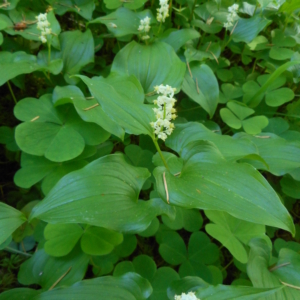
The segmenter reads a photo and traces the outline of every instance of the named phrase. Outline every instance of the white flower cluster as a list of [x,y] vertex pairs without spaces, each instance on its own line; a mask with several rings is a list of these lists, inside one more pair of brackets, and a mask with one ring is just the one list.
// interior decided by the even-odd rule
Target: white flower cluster
[[37,30],[38,28],[41,32],[41,36],[38,38],[43,42],[41,43],[46,43],[47,41],[47,40],[46,36],[52,33],[51,30],[49,21],[47,19],[47,13],[43,14],[41,13],[36,17],[37,21]]
[[224,27],[227,29],[231,27],[232,26],[233,26],[234,19],[236,18],[238,12],[239,6],[238,4],[235,4],[233,5],[229,7],[228,8],[229,15],[228,13],[227,17],[227,21],[228,22],[224,23]]
[[157,18],[158,22],[165,22],[165,20],[169,15],[169,9],[168,0],[160,0],[160,6],[162,6],[158,9],[156,10],[158,11],[157,14]]
[[138,31],[142,32],[140,33],[144,33],[146,34],[142,36],[142,40],[145,40],[150,38],[150,36],[145,33],[148,33],[151,27],[150,24],[151,18],[148,17],[148,16],[144,18],[145,19],[140,20],[140,24],[138,28]]
[[182,293],[181,295],[177,296],[176,294],[174,299],[177,300],[201,300],[195,296],[195,293],[191,292],[187,293],[189,294]]
[[153,108],[154,112],[155,112],[157,121],[150,123],[153,128],[155,133],[159,139],[166,140],[167,136],[171,134],[175,127],[171,120],[173,120],[177,117],[175,113],[177,109],[173,108],[176,101],[173,97],[176,89],[168,85],[164,86],[165,85],[155,86],[154,88],[157,94],[163,94],[160,96],[158,96],[157,100],[154,100],[154,104],[156,104],[159,108]]

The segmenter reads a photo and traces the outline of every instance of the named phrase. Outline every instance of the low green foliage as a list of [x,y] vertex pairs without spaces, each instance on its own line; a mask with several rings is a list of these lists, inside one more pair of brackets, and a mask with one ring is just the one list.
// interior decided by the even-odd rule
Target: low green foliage
[[5,0],[0,3],[0,81],[1,91],[0,112],[1,173],[0,188],[2,199],[0,206],[0,300],[13,299],[35,300],[98,299],[151,300],[300,299],[300,207],[297,201],[300,196],[300,87],[300,27],[299,20],[300,6],[298,0],[152,0],[84,0],[34,1]]

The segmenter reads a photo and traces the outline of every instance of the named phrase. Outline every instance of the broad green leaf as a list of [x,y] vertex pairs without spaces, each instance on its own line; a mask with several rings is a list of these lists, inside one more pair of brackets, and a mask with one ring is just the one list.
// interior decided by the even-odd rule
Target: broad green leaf
[[0,236],[0,244],[1,244],[6,241],[13,232],[27,220],[27,219],[23,213],[10,206],[9,206],[4,203],[0,202],[0,229],[1,227]]
[[104,0],[104,2],[107,8],[110,9],[115,9],[121,7],[119,6],[123,6],[129,9],[130,9],[134,10],[139,8],[143,6],[146,1],[147,3],[147,0],[137,0],[130,2],[123,2],[123,3],[118,0]]
[[[41,42],[39,38],[41,31],[37,27],[36,20],[35,18],[38,13],[28,10],[29,9],[23,10],[20,7],[20,10],[14,10],[9,13],[10,20],[8,17],[5,20],[7,24],[5,32],[11,35],[19,35],[28,40],[32,40],[37,42]],[[51,39],[52,46],[58,49],[60,48],[59,43],[58,37],[61,31],[61,28],[59,23],[55,16],[54,12],[52,11],[47,13],[47,19],[50,24],[50,28],[53,34],[49,36],[49,40]],[[13,28],[15,24],[19,23],[24,22],[24,17],[28,27],[23,30],[16,30]],[[0,19],[4,19],[1,16]]]
[[[271,249],[265,240],[259,239],[253,239],[250,244],[251,248],[248,265],[247,266],[247,273],[254,287],[259,288],[276,288],[284,286],[280,281],[293,285],[299,286],[299,254],[291,250],[283,249],[280,252],[280,257],[276,265],[270,266]],[[298,299],[300,295],[300,291],[296,289],[287,286],[279,291],[274,295],[263,298],[267,300],[288,299]]]
[[180,295],[183,293],[194,292],[196,297],[200,299],[207,300],[226,300],[235,299],[246,300],[267,299],[266,296],[274,294],[282,288],[257,288],[241,286],[237,286],[215,285],[217,286],[210,285],[199,277],[187,277],[180,280],[172,282],[168,292],[169,299],[174,299],[174,295]]
[[280,12],[282,12],[288,14],[288,15],[300,8],[300,3],[296,0],[292,0],[288,1],[284,3],[283,4],[280,8]]
[[187,41],[199,38],[200,36],[199,32],[198,32],[194,29],[184,29],[178,30],[174,29],[170,29],[166,31],[165,30],[164,34],[160,37],[160,41],[164,42],[170,45],[174,48],[175,51],[177,51],[183,46],[184,46]]
[[255,167],[260,169],[267,170],[273,174],[279,176],[281,176],[294,170],[300,167],[300,145],[299,141],[289,141],[284,139],[280,137],[275,134],[265,132],[255,137],[241,133],[235,135],[235,138],[251,141],[256,145],[258,150],[258,154],[263,158],[269,167],[269,170],[264,164],[257,162],[253,163]]
[[150,19],[155,20],[150,10],[148,10],[141,12],[134,12],[124,7],[120,7],[115,11],[110,14],[106,15],[107,16],[97,18],[89,22],[89,24],[97,24],[101,23],[106,25],[108,30],[116,37],[121,37],[126,36],[132,34],[139,34],[138,28],[140,24],[140,20],[148,16]]
[[87,162],[83,160],[66,162],[62,163],[58,163],[50,161],[43,157],[30,155],[22,151],[21,158],[21,168],[15,173],[14,180],[15,184],[23,188],[29,188],[43,179],[42,186],[42,190],[46,195],[49,191],[61,177],[72,171],[79,169],[85,166]]
[[197,49],[194,48],[187,44],[187,48],[184,53],[185,58],[186,56],[186,61],[190,63],[190,62],[195,61],[201,61],[199,62],[206,60],[206,59],[215,60],[219,58],[221,53],[221,47],[219,43],[213,43],[209,42],[202,45]]
[[18,281],[24,285],[39,284],[43,289],[48,289],[64,274],[68,272],[57,284],[56,286],[67,286],[83,279],[89,262],[89,256],[81,252],[78,246],[73,251],[66,256],[57,258],[58,257],[52,257],[47,254],[44,249],[36,251],[32,257],[24,262],[21,266],[18,275]]
[[114,248],[116,246],[122,243],[123,239],[123,235],[117,232],[103,228],[99,227],[88,227],[84,232],[81,241],[81,247],[84,252],[90,255],[105,255],[110,253]]
[[47,224],[44,231],[44,236],[46,240],[44,247],[45,252],[50,255],[56,257],[64,256],[71,252],[74,247],[82,235],[83,231],[82,227],[77,224]]
[[102,107],[105,113],[124,129],[127,133],[139,135],[140,134],[146,134],[153,137],[153,130],[150,124],[150,122],[154,120],[154,113],[152,110],[150,105],[143,104],[144,96],[141,85],[134,76],[121,76],[114,74],[107,78],[95,78],[91,79],[85,76],[79,76],[88,87],[91,93],[96,99]]
[[64,103],[73,103],[76,110],[79,115],[84,121],[96,123],[107,131],[115,135],[123,140],[124,136],[124,130],[105,113],[102,108],[99,104],[96,99],[91,99],[87,100],[81,90],[76,86],[70,86],[72,85],[62,87],[56,86],[53,92],[53,101],[56,105],[60,105]]
[[83,67],[90,63],[94,62],[94,40],[91,32],[92,31],[88,30],[83,33],[79,31],[73,31],[63,32],[60,36],[60,40],[62,52],[62,57],[64,65],[62,72],[66,81],[73,84],[75,80],[69,77],[75,74],[78,74]]
[[54,8],[55,12],[55,14],[59,15],[63,15],[67,12],[71,12],[76,13],[83,17],[84,18],[89,20],[92,18],[92,14],[95,8],[95,4],[93,0],[63,0],[59,2],[55,0],[47,0],[48,3]]
[[185,93],[194,101],[200,105],[211,117],[213,116],[217,106],[219,97],[219,88],[217,80],[213,72],[207,65],[203,64],[199,66],[200,65],[195,63],[190,66],[191,75],[188,70],[185,75],[182,88]]
[[146,169],[133,167],[126,162],[123,155],[119,154],[113,154],[96,160],[80,170],[72,172],[62,178],[43,200],[34,209],[30,218],[38,218],[51,223],[83,223],[123,232],[137,232],[145,230],[150,224],[154,217],[159,214],[165,213],[167,206],[159,199],[153,199],[149,201],[138,201],[139,193],[143,184],[150,174]]
[[248,141],[245,140],[242,142],[229,136],[223,136],[213,132],[207,128],[202,124],[194,122],[190,122],[185,124],[176,124],[176,128],[170,137],[166,141],[166,145],[174,150],[180,154],[185,146],[190,142],[194,141],[205,140],[209,141],[215,144],[219,149],[219,150],[227,160],[234,160],[239,159],[250,154],[258,154],[255,144],[248,140]]
[[24,52],[18,52],[12,53],[1,51],[0,56],[0,69],[6,72],[1,72],[0,77],[0,87],[7,81],[16,77],[21,74],[28,74],[33,72],[39,69],[40,67],[37,62],[36,56],[28,54]]
[[87,297],[90,300],[98,300],[100,294],[102,299],[135,300],[146,300],[152,292],[152,288],[148,281],[137,274],[133,273],[128,273],[120,277],[108,276],[85,280],[76,283],[71,286],[44,292],[31,300],[64,300],[68,299],[77,300],[81,300]]
[[14,288],[16,289],[11,289],[3,292],[0,296],[0,300],[10,300],[15,299],[30,300],[34,299],[34,297],[38,295],[42,292],[41,290],[37,290],[26,288]]
[[227,248],[236,259],[243,263],[246,263],[248,259],[248,255],[246,250],[243,245],[247,245],[250,240],[254,237],[257,237],[265,234],[265,226],[251,223],[235,218],[228,214],[224,212],[214,211],[206,211],[206,216],[216,224],[207,224],[205,228],[208,234],[209,234],[220,242]]
[[290,197],[294,198],[295,199],[299,199],[300,197],[300,181],[298,181],[289,176],[285,176],[281,179],[280,183],[283,192]]
[[175,176],[171,174],[163,167],[159,167],[154,170],[154,175],[156,179],[157,187],[160,197],[166,201],[166,192],[163,177],[164,172],[168,190],[169,202],[173,205],[188,208],[193,208],[224,211],[237,218],[250,222],[282,228],[294,234],[294,225],[291,217],[276,193],[269,184],[267,180],[255,169],[251,166],[247,164],[229,162],[202,142],[192,142],[183,149],[181,156],[186,161],[179,176]]
[[249,43],[253,41],[254,39],[259,33],[261,31],[272,22],[270,21],[257,15],[249,19],[244,19],[240,18],[237,22],[237,24],[232,33],[232,38],[234,42],[242,42]]
[[171,46],[162,42],[158,42],[147,46],[138,44],[134,41],[132,41],[123,48],[115,57],[113,62],[111,71],[121,73],[119,74],[134,75],[139,80],[144,90],[145,94],[153,92],[155,86],[162,84],[171,86],[179,91],[184,77],[186,67],[184,63],[180,60]]
[[40,156],[44,155],[48,159],[56,162],[60,162],[73,159],[82,153],[86,144],[91,145],[97,145],[108,139],[109,134],[96,124],[83,122],[72,106],[66,105],[54,108],[50,94],[42,96],[39,100],[32,98],[26,98],[22,100],[15,106],[14,113],[17,118],[25,122],[17,126],[15,135],[17,143],[22,150],[27,153]]

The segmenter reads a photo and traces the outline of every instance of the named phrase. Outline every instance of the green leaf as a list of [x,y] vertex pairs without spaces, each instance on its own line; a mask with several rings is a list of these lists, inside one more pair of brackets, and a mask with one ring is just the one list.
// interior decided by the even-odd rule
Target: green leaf
[[70,172],[81,168],[85,166],[88,162],[82,160],[80,161],[75,161],[73,160],[69,162],[59,163],[54,162],[50,161],[43,157],[35,156],[22,152],[21,157],[21,168],[15,173],[14,180],[15,184],[23,188],[29,188],[43,179],[42,186],[42,191],[46,194],[50,191],[53,186],[57,183],[59,179]]
[[207,65],[203,64],[199,66],[199,64],[191,64],[190,69],[193,78],[187,70],[185,75],[182,88],[185,93],[194,101],[200,105],[211,117],[213,116],[217,106],[219,97],[219,88],[217,80],[213,72]]
[[283,12],[289,15],[290,14],[300,8],[300,3],[296,0],[290,0],[290,1],[283,3],[283,6],[282,4],[279,10],[281,12]]
[[203,222],[202,216],[198,210],[190,210],[178,207],[175,207],[176,215],[175,219],[172,219],[166,215],[162,216],[162,220],[165,225],[174,230],[179,230],[183,228],[188,231],[190,232],[194,232],[198,231],[201,227]]
[[79,76],[88,87],[91,93],[96,99],[102,107],[105,113],[124,129],[127,133],[139,135],[140,134],[146,134],[153,137],[153,129],[149,123],[154,120],[154,113],[152,110],[150,105],[143,104],[144,97],[141,85],[134,76],[121,76],[114,74],[107,78],[96,78],[90,79],[85,76]]
[[134,10],[139,8],[143,6],[146,1],[147,3],[147,0],[136,0],[128,3],[124,2],[123,3],[118,0],[104,0],[104,2],[107,8],[110,9],[114,9],[118,8],[123,5],[125,7]]
[[177,177],[171,174],[162,167],[159,167],[154,170],[154,175],[156,179],[157,187],[160,197],[166,201],[166,192],[163,177],[164,171],[168,189],[169,201],[172,205],[188,208],[193,208],[224,211],[240,219],[258,224],[269,225],[287,230],[294,234],[294,225],[291,217],[277,195],[268,182],[258,171],[248,164],[234,163],[226,161],[215,150],[214,152],[203,142],[194,142],[187,145],[181,155],[185,162],[181,174]]
[[206,211],[205,213],[209,219],[216,224],[207,224],[205,228],[208,234],[209,234],[220,242],[229,250],[234,257],[242,263],[246,263],[248,260],[248,255],[244,245],[247,245],[250,240],[254,237],[261,236],[265,234],[265,226],[251,223],[235,218],[228,214],[224,212],[214,211]]
[[283,192],[290,197],[294,198],[295,199],[299,199],[300,197],[300,182],[296,180],[289,176],[285,176],[281,179],[280,183]]
[[81,240],[81,247],[84,252],[90,255],[105,255],[110,253],[114,248],[116,246],[122,243],[123,239],[123,235],[117,232],[103,228],[97,227],[89,227],[85,230]]
[[162,234],[160,243],[159,248],[159,252],[162,257],[165,261],[171,265],[176,265],[180,264],[186,260],[187,258],[187,253],[184,241],[181,237],[177,232],[172,231],[170,232],[166,232]]
[[190,40],[196,39],[200,37],[200,36],[199,32],[194,29],[183,29],[179,30],[173,29],[168,29],[170,30],[165,31],[162,36],[159,37],[160,41],[164,42],[172,46],[176,52]]
[[67,300],[65,299],[82,300],[88,296],[88,300],[98,300],[100,295],[105,299],[135,300],[146,300],[152,292],[152,288],[148,281],[137,274],[133,273],[128,273],[120,277],[108,276],[85,280],[76,283],[69,287],[62,288],[44,292],[37,297],[31,300]]
[[92,18],[92,14],[95,8],[95,4],[93,0],[63,0],[59,2],[55,0],[47,0],[48,3],[54,8],[55,12],[55,14],[59,15],[63,15],[67,12],[71,12],[76,13],[83,17],[84,18],[89,20]]
[[256,146],[250,140],[246,141],[246,139],[241,142],[241,140],[235,139],[229,136],[223,136],[219,134],[213,132],[207,128],[202,124],[194,122],[190,122],[185,124],[176,124],[176,128],[170,137],[166,141],[166,145],[174,150],[178,153],[181,154],[185,146],[189,143],[193,141],[205,140],[209,141],[213,143],[217,146],[219,150],[226,159],[231,161],[239,159],[250,154],[258,154]]
[[187,277],[177,281],[172,282],[168,292],[169,299],[174,299],[174,295],[180,295],[183,293],[187,293],[190,291],[195,292],[197,298],[205,300],[225,300],[234,299],[247,300],[266,299],[270,299],[264,297],[274,294],[282,288],[257,288],[240,286],[236,286],[216,285],[217,286],[210,285],[200,278],[198,277]]
[[74,247],[82,235],[84,230],[77,224],[47,224],[44,231],[44,236],[46,240],[44,247],[45,252],[50,255],[56,257],[64,256],[71,252]]
[[243,127],[246,133],[254,135],[261,133],[262,129],[266,127],[268,124],[268,118],[264,116],[257,116],[244,120],[243,121]]
[[[286,249],[281,249],[279,259],[275,266],[269,266],[271,255],[271,249],[265,240],[259,239],[253,239],[250,244],[251,248],[248,265],[247,266],[247,273],[254,287],[261,288],[275,288],[282,287],[282,283],[280,281],[290,284],[299,286],[299,263],[300,255],[292,250]],[[278,291],[276,295],[268,297],[267,300],[284,299],[298,299],[300,295],[300,291],[296,289],[287,286],[279,291]]]
[[156,272],[156,265],[153,259],[150,257],[146,255],[139,255],[133,259],[133,266],[134,264],[135,272],[137,273],[151,282]]
[[73,31],[63,32],[60,36],[60,40],[62,52],[62,57],[64,65],[62,72],[64,73],[64,77],[67,82],[71,84],[75,84],[74,79],[70,79],[70,75],[78,74],[83,67],[90,63],[94,62],[94,40],[91,32],[92,31],[88,30],[83,33],[79,31]]
[[0,202],[0,227],[2,228],[0,232],[0,244],[1,244],[6,241],[13,232],[24,223],[27,219],[23,213],[10,206],[9,206],[4,203]]
[[108,30],[116,37],[121,37],[126,36],[132,34],[139,34],[138,28],[140,24],[140,20],[147,16],[151,18],[150,19],[154,20],[151,10],[146,10],[142,12],[134,12],[124,7],[121,7],[115,11],[110,14],[105,15],[107,16],[97,18],[89,22],[89,24],[97,24],[101,23],[106,25]]
[[145,92],[145,94],[153,92],[155,86],[162,84],[171,86],[179,91],[185,74],[185,64],[179,59],[174,50],[170,45],[160,42],[155,43],[147,46],[138,44],[134,40],[121,49],[115,57],[113,62],[111,71],[121,73],[119,74],[135,75],[141,84]]
[[123,129],[119,125],[109,118],[97,101],[96,99],[91,99],[87,100],[81,90],[76,86],[70,86],[72,85],[63,87],[55,86],[53,93],[53,101],[56,105],[60,105],[66,103],[73,103],[76,110],[79,115],[84,121],[89,122],[96,123],[107,131],[115,135],[123,140],[125,134]]
[[167,292],[168,288],[173,281],[175,280],[179,280],[180,277],[176,271],[169,267],[162,267],[157,270],[151,282],[152,288],[153,288],[153,292],[150,297],[149,300],[167,300]]
[[44,249],[36,251],[33,256],[21,265],[18,275],[18,281],[24,285],[39,284],[43,289],[48,289],[64,274],[69,270],[68,274],[59,281],[56,286],[67,286],[83,279],[89,262],[89,258],[86,254],[82,253],[78,246],[73,251],[66,256],[58,258],[47,255]]
[[35,296],[39,295],[41,292],[41,290],[37,290],[26,288],[14,288],[16,289],[11,289],[3,292],[0,296],[0,300],[23,299],[21,300],[31,300],[35,298]]
[[249,19],[245,19],[239,18],[239,19],[236,26],[233,31],[231,36],[234,42],[243,42],[248,43],[252,42],[257,35],[267,26],[272,23],[271,22],[271,21],[257,15]]
[[282,138],[274,134],[268,133],[263,133],[255,137],[240,133],[235,135],[235,137],[241,139],[251,141],[255,144],[258,150],[258,154],[263,158],[269,167],[269,169],[263,164],[258,162],[258,161],[253,164],[256,168],[267,170],[273,174],[279,176],[281,176],[294,170],[300,167],[300,145],[299,141],[289,141]]
[[267,81],[263,84],[261,88],[257,90],[251,98],[247,102],[250,107],[256,107],[260,102],[262,98],[263,97],[261,97],[273,82],[285,71],[289,68],[295,65],[300,64],[300,61],[294,60],[296,61],[291,61],[284,64],[277,68],[271,75]]
[[44,200],[35,207],[30,217],[31,219],[38,218],[51,223],[85,223],[91,225],[102,227],[122,232],[137,232],[145,230],[148,227],[155,216],[162,213],[166,213],[168,206],[163,203],[160,199],[153,199],[149,201],[138,201],[139,193],[143,184],[150,174],[146,169],[133,167],[126,162],[123,155],[119,154],[113,154],[96,160],[80,170],[72,172],[61,179],[49,193]]
[[16,139],[18,146],[25,152],[33,155],[44,156],[50,160],[60,162],[73,159],[82,153],[86,144],[91,145],[97,145],[104,141],[109,137],[108,133],[95,124],[89,124],[81,120],[72,106],[66,105],[54,108],[50,94],[42,96],[39,100],[32,98],[26,98],[18,102],[14,109],[14,113],[17,118],[25,122],[17,126],[16,131]]
[[0,77],[0,87],[7,81],[16,77],[21,74],[28,74],[33,72],[39,69],[40,67],[37,62],[36,56],[30,55],[26,53],[21,51],[13,53],[2,51],[0,54],[0,69],[6,72],[1,72]]
[[268,106],[275,107],[280,106],[294,99],[294,95],[295,97],[293,90],[292,90],[288,88],[281,88],[267,93],[266,96],[265,100]]

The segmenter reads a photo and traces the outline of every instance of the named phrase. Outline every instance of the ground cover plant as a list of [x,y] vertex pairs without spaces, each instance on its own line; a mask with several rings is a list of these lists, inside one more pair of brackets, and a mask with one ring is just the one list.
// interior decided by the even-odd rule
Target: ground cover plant
[[152,300],[300,299],[300,206],[298,201],[300,194],[300,2],[296,0],[102,0],[5,0],[0,2],[0,84],[1,88],[0,113],[1,172],[0,233],[0,300],[101,299]]

